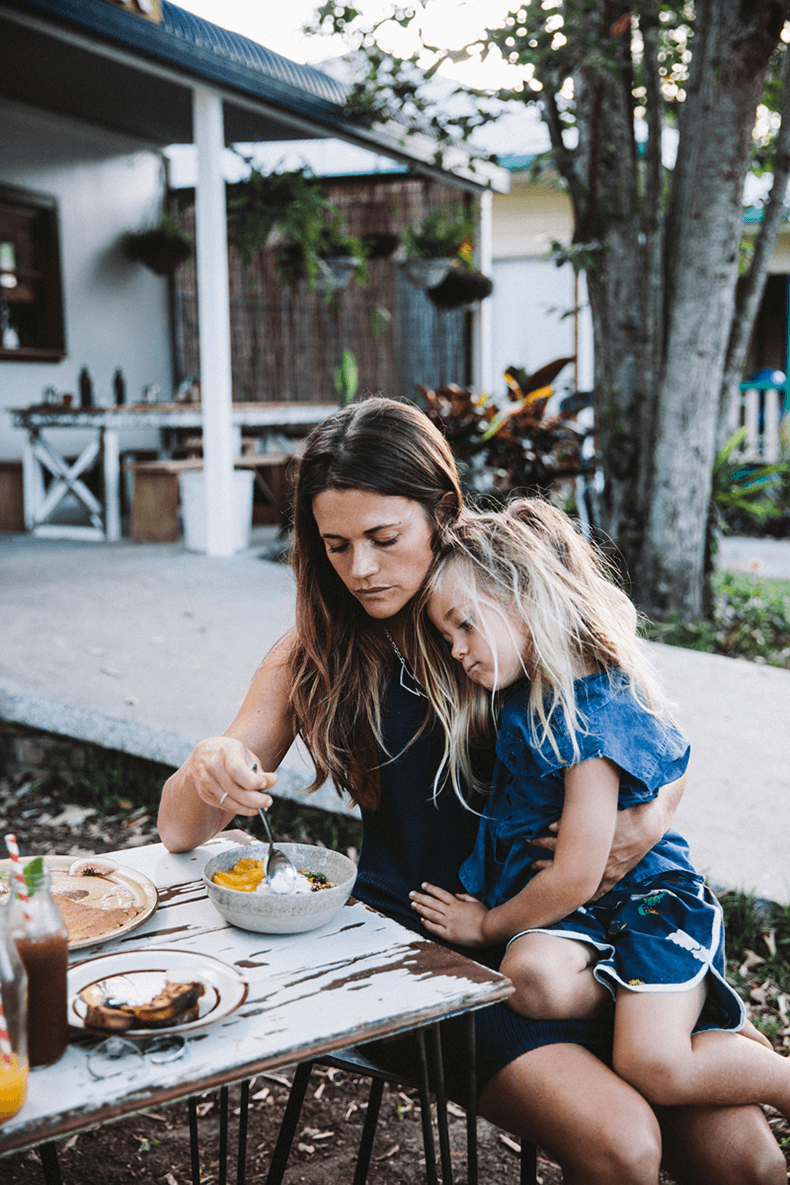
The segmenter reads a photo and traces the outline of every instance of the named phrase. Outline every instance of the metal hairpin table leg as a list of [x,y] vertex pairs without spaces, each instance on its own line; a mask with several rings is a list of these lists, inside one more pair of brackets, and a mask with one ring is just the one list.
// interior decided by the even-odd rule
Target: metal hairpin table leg
[[299,1064],[296,1069],[293,1082],[267,1176],[265,1185],[281,1185],[286,1168],[291,1146],[312,1070],[313,1062],[307,1061]]
[[200,1170],[198,1137],[197,1108],[197,1099],[193,1096],[188,1099],[189,1128],[190,1132],[191,1168],[192,1185],[200,1185]]
[[438,1185],[435,1151],[431,1119],[430,1092],[430,1086],[425,1043],[424,1031],[420,1030],[415,1033],[418,1051],[418,1084],[421,1106],[421,1116],[426,1163],[426,1176],[428,1185]]
[[358,1150],[353,1185],[365,1185],[370,1164],[384,1088],[384,1079],[372,1078],[361,1139]]
[[476,1043],[475,1016],[473,1012],[468,1012],[464,1018],[466,1042],[466,1062],[467,1072],[465,1084],[465,1101],[467,1136],[467,1177],[468,1185],[478,1185],[477,1112]]
[[520,1185],[536,1185],[537,1179],[537,1149],[534,1143],[522,1139],[521,1144],[520,1171]]
[[62,1185],[62,1179],[60,1173],[56,1145],[54,1142],[49,1142],[39,1146],[37,1150],[41,1161],[44,1178],[46,1185]]
[[220,1112],[219,1151],[219,1185],[226,1185],[227,1177],[228,1122],[228,1086],[222,1086],[220,1093]]
[[452,1185],[453,1181],[447,1113],[447,1104],[445,1088],[440,1026],[436,1024],[428,1028],[428,1038],[431,1049],[434,1079],[433,1083],[436,1102],[437,1122],[443,1185]]
[[245,1185],[246,1167],[246,1151],[250,1082],[249,1078],[242,1082],[240,1090],[240,1104],[238,1138],[237,1178],[236,1185]]

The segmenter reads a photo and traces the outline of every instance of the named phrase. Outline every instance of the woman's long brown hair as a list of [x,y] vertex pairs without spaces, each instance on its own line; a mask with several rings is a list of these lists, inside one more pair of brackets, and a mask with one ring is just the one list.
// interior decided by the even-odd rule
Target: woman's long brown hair
[[455,464],[447,442],[424,414],[413,406],[385,398],[375,397],[335,412],[310,434],[300,461],[295,489],[292,563],[296,579],[297,644],[293,654],[291,700],[295,717],[316,769],[315,789],[330,777],[339,793],[345,791],[360,805],[373,808],[378,803],[382,693],[394,665],[391,649],[331,566],[313,515],[313,498],[327,490],[364,490],[378,495],[406,497],[419,503],[435,530],[457,517],[462,508],[462,495]]

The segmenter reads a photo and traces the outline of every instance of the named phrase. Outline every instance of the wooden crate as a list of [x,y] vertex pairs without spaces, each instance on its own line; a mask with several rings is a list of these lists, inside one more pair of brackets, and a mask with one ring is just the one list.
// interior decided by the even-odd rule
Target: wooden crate
[[[123,468],[134,476],[130,534],[133,540],[143,542],[175,542],[181,537],[179,514],[179,474],[185,470],[203,469],[203,461],[199,457],[179,460],[146,461],[130,463]],[[253,469],[256,486],[264,498],[253,507],[253,522],[257,524],[278,524],[287,506],[288,496],[287,470],[292,458],[285,454],[273,453],[244,456],[233,461],[236,469]]]
[[17,532],[24,532],[25,528],[24,512],[22,460],[0,460],[0,531]]

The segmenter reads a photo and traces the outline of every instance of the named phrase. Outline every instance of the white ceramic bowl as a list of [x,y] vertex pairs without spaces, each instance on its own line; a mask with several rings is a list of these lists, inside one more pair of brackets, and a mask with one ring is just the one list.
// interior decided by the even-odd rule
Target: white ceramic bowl
[[233,890],[214,884],[212,878],[217,871],[229,871],[241,858],[252,858],[265,861],[269,849],[267,843],[254,843],[227,850],[210,859],[204,867],[203,877],[210,900],[227,922],[245,930],[274,934],[298,933],[318,928],[331,920],[348,899],[356,878],[356,866],[350,858],[333,850],[297,843],[282,843],[276,844],[293,862],[298,870],[304,869],[324,875],[333,887],[309,893],[281,895]]

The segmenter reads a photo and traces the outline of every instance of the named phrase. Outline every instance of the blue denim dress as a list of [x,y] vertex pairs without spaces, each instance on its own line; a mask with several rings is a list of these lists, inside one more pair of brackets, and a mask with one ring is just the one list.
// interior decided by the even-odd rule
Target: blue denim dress
[[[472,854],[461,867],[460,878],[466,890],[492,908],[515,896],[534,874],[533,862],[546,854],[530,841],[547,833],[549,824],[560,817],[564,804],[564,771],[573,763],[605,756],[621,769],[618,810],[654,799],[660,787],[681,777],[688,763],[689,745],[675,727],[644,710],[630,692],[626,678],[618,671],[598,673],[578,680],[575,685],[581,727],[577,735],[577,757],[561,712],[552,721],[558,753],[548,740],[534,737],[528,715],[529,683],[516,683],[503,706],[496,746],[497,759],[491,788]],[[710,973],[709,1002],[697,1028],[741,1028],[745,1021],[744,1005],[725,981],[724,935],[721,908],[689,860],[688,845],[680,835],[670,830],[628,875],[598,901],[540,931],[590,943],[601,952],[593,973],[615,996],[619,985],[643,992],[688,990]]]
[[[425,728],[426,700],[407,691],[395,675],[387,688],[383,716],[384,748],[381,754],[381,800],[377,810],[363,810],[363,837],[354,896],[421,935],[429,938],[407,894],[426,880],[454,892],[462,891],[457,869],[473,847],[479,817],[461,803],[448,785],[434,798],[434,780],[444,750],[439,727]],[[482,1089],[498,1071],[523,1054],[546,1045],[569,1043],[582,1045],[604,1059],[610,1057],[611,1027],[608,1019],[582,1020],[531,1020],[518,1015],[501,1002],[475,1012],[478,1089]],[[448,1095],[463,1103],[465,1038],[463,1017],[455,1017],[441,1023]],[[409,1067],[413,1073],[414,1051],[410,1041],[389,1041],[382,1043],[377,1054],[395,1069]],[[495,968],[501,963],[502,948],[464,953]]]

